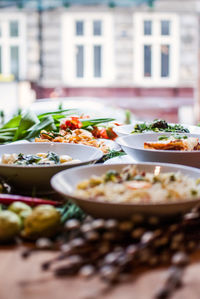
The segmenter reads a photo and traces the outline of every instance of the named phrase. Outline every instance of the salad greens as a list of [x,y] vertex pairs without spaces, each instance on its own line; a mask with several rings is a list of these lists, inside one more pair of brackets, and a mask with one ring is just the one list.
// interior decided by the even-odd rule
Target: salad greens
[[190,133],[188,129],[179,124],[176,124],[172,125],[168,123],[164,120],[160,120],[156,119],[151,123],[145,123],[147,122],[142,123],[139,123],[134,126],[134,130],[130,133],[141,133],[149,131],[158,132],[166,132],[185,133]]
[[[60,120],[76,113],[77,115],[80,111],[73,109],[64,109],[61,110],[44,113],[37,115],[32,111],[28,110],[24,111],[20,114],[16,116],[16,115],[0,128],[0,144],[16,141],[24,139],[29,140],[38,136],[41,130],[45,130],[47,131],[54,132],[54,134],[59,134]],[[95,126],[102,123],[106,123],[115,120],[112,118],[97,118],[95,119],[81,119],[83,126],[82,128],[87,129],[87,127]]]

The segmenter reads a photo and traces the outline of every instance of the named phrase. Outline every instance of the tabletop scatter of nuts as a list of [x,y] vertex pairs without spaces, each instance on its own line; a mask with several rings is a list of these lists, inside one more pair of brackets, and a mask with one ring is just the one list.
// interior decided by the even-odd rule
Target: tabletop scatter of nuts
[[200,208],[198,207],[189,213],[179,217],[176,221],[161,222],[156,217],[145,219],[140,215],[134,215],[130,220],[122,221],[111,219],[95,219],[90,216],[85,217],[83,221],[72,219],[66,221],[62,233],[57,240],[51,241],[47,239],[39,239],[34,250],[49,249],[59,249],[58,255],[53,259],[46,261],[42,264],[42,269],[46,271],[51,270],[56,277],[76,275],[87,278],[93,277],[95,274],[106,283],[112,285],[124,281],[124,276],[130,279],[135,270],[142,266],[153,267],[164,265],[170,266],[167,273],[167,277],[163,285],[155,294],[155,298],[160,299],[169,297],[181,284],[185,268],[189,262],[190,253],[194,252],[199,247],[200,235],[199,231],[200,219]]

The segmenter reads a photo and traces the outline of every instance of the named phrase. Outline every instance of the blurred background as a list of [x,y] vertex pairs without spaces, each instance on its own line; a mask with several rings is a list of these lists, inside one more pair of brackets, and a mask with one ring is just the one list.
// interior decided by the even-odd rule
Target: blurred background
[[200,78],[199,74],[200,60],[200,0],[28,0],[0,0],[0,118],[8,118],[21,109],[29,107],[37,112],[50,110],[61,105],[65,107],[82,107],[86,110],[96,110],[100,115],[121,113],[125,110],[130,110],[135,118],[142,120],[152,120],[156,118],[162,118],[172,122],[180,122],[194,124],[200,120]]

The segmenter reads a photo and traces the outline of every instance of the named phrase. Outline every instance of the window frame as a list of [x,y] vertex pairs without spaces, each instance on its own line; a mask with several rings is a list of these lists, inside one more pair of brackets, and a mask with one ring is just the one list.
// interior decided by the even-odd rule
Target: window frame
[[[65,85],[76,86],[102,86],[109,85],[114,80],[114,49],[113,47],[114,43],[113,20],[112,14],[108,12],[75,12],[69,11],[71,12],[64,12],[62,16],[62,80]],[[83,77],[81,78],[76,77],[75,52],[75,45],[84,45],[84,60],[85,72]],[[94,77],[94,46],[102,46],[101,77]],[[75,22],[79,20],[84,20],[84,36],[76,36],[74,30]],[[102,21],[101,35],[93,35],[93,21]]]
[[[26,41],[26,16],[25,14],[16,12],[14,13],[7,12],[6,15],[4,12],[0,12],[0,26],[2,25],[1,31],[0,42],[0,46],[2,49],[2,71],[1,75],[6,76],[12,75],[11,70],[11,56],[10,52],[11,46],[15,46],[19,47],[19,73],[18,78],[13,79],[16,80],[21,80],[25,79],[26,73],[27,60]],[[10,21],[18,21],[18,29],[19,35],[16,37],[11,37],[10,34]]]
[[[165,13],[152,12],[148,13],[134,13],[133,16],[134,31],[133,48],[134,57],[133,70],[133,79],[135,86],[142,87],[173,87],[177,86],[178,82],[179,72],[179,49],[180,45],[179,38],[179,16],[174,13]],[[161,45],[170,45],[169,77],[161,77],[161,50],[160,52]],[[145,45],[152,45],[152,77],[145,77],[143,72],[144,68],[143,50]],[[170,27],[170,35],[161,35],[161,21],[165,20],[169,20],[171,22]],[[147,20],[152,20],[152,35],[143,35],[143,23]]]

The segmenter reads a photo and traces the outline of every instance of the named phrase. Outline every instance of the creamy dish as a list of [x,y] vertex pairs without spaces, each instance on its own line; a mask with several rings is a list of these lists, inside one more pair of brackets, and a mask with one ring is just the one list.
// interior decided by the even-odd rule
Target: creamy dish
[[155,168],[155,173],[140,171],[138,169],[135,165],[131,165],[124,168],[119,172],[114,170],[110,170],[101,176],[93,176],[89,179],[81,182],[77,185],[74,195],[82,198],[114,203],[166,203],[183,201],[188,200],[198,199],[200,195],[200,180],[196,180],[179,172],[159,173],[159,169]]
[[193,137],[184,136],[176,135],[178,136],[175,135],[171,136],[160,136],[158,139],[158,141],[152,142],[144,142],[144,148],[146,149],[165,150],[170,150],[185,151],[189,151],[200,150],[199,138]]
[[60,155],[60,156],[54,152],[47,152],[49,153],[44,153],[28,154],[26,155],[22,153],[18,154],[14,153],[10,154],[3,154],[1,159],[1,163],[4,164],[27,165],[57,165],[61,164],[62,165],[72,163],[76,163],[80,162],[80,160],[74,159],[70,156],[68,155]]

